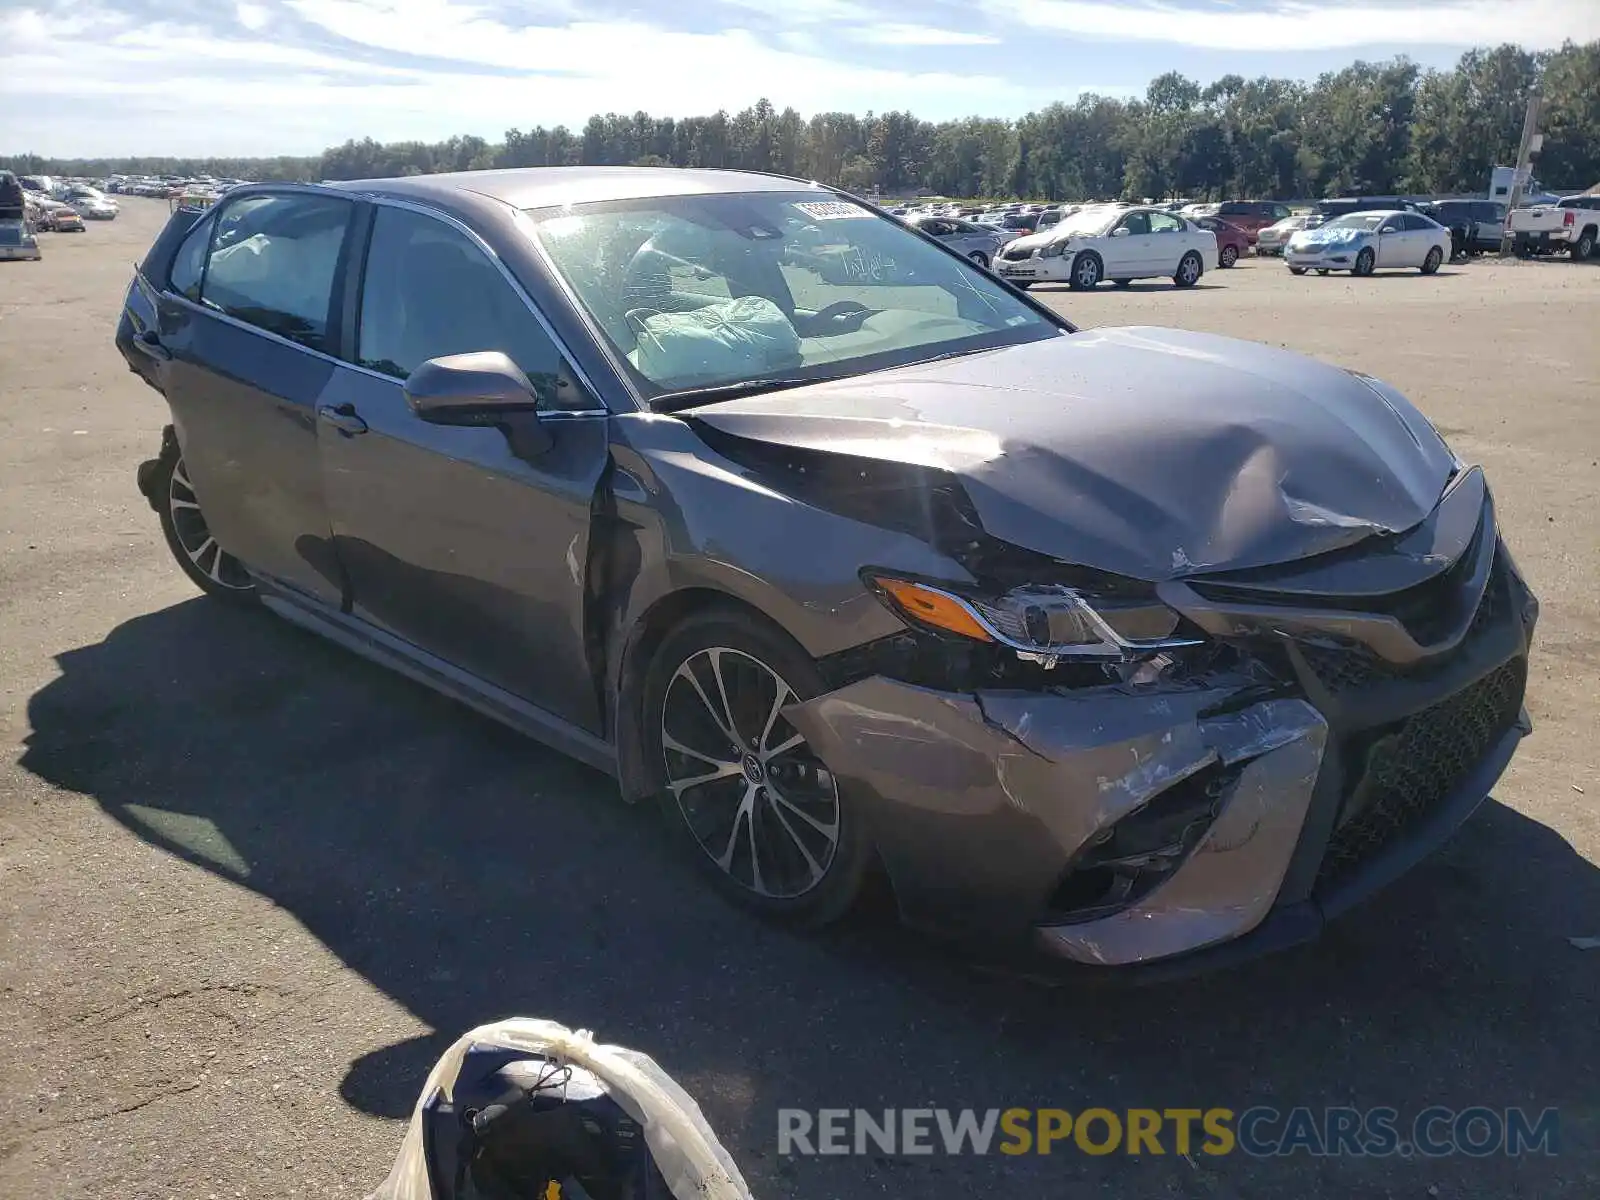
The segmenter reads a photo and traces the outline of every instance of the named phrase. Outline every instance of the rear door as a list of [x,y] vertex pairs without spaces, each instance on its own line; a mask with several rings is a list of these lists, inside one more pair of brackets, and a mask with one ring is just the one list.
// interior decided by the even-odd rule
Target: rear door
[[1184,220],[1167,213],[1149,212],[1147,216],[1150,232],[1149,240],[1150,249],[1146,268],[1155,274],[1168,275],[1174,274],[1182,257],[1203,237],[1204,231],[1186,233]]
[[351,199],[308,188],[254,192],[229,200],[193,230],[174,260],[170,287],[160,295],[156,336],[143,338],[147,352],[164,360],[161,374],[187,473],[217,546],[277,582],[335,604],[342,596],[342,577],[327,548],[328,518],[317,451],[316,411],[335,374],[341,280],[359,205]]
[[[359,295],[359,320],[344,349],[352,363],[337,369],[324,397],[321,461],[338,554],[349,575],[355,615],[586,730],[600,731],[599,702],[585,651],[584,603],[594,498],[609,459],[607,412],[581,381],[525,293],[480,238],[442,214],[379,203],[375,210]],[[486,350],[503,350],[524,370],[541,398],[541,424],[552,433],[553,445],[539,455],[520,459],[500,428],[428,425],[412,413],[404,394],[403,379],[428,358]]]

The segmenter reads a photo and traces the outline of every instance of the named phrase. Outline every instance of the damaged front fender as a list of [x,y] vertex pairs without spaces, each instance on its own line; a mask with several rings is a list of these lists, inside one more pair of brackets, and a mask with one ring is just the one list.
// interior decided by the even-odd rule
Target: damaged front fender
[[[907,920],[940,932],[1041,943],[1054,954],[1087,963],[1134,963],[1198,948],[1248,932],[1271,908],[1293,852],[1321,763],[1327,725],[1309,703],[1271,699],[1212,716],[1237,698],[1237,685],[1152,692],[1116,686],[1067,692],[978,691],[969,695],[941,692],[875,676],[790,708],[786,713],[832,770],[868,824]],[[1091,919],[1062,921],[1051,900],[1076,863],[1108,844],[1123,821],[1188,787],[1205,824],[1155,889],[1106,914],[1087,907]]]

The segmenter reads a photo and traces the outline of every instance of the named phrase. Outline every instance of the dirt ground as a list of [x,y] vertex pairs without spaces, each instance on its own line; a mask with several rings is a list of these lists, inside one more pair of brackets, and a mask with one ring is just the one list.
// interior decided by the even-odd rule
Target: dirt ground
[[[1567,941],[1600,933],[1600,266],[1480,261],[1422,276],[1293,278],[1275,261],[1247,261],[1180,293],[1164,282],[1093,293],[1041,292],[1081,324],[1173,324],[1278,343],[1385,377],[1413,397],[1464,457],[1487,467],[1510,546],[1544,602],[1528,702],[1537,727],[1493,799],[1442,853],[1309,949],[1189,983],[1134,991],[1053,990],[973,973],[946,952],[869,918],[820,939],[776,933],[722,904],[662,844],[650,815],[622,806],[604,779],[266,615],[228,611],[197,597],[175,566],[133,481],[136,463],[155,452],[165,407],[123,367],[110,338],[131,264],[165,218],[164,204],[130,200],[118,221],[44,238],[45,261],[0,265],[0,1029],[0,1196],[70,1198],[361,1196],[383,1177],[424,1071],[444,1043],[477,1021],[515,1013],[550,1016],[651,1052],[698,1097],[761,1197],[1009,1196],[1578,1198],[1600,1196],[1600,954]],[[1088,1157],[778,1158],[779,1107],[1247,1107],[1253,1104],[1560,1108],[1561,1156],[1553,1158]]]

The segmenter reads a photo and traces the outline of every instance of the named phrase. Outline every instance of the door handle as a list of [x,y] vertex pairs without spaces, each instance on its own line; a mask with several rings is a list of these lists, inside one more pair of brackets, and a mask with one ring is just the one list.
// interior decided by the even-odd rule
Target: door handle
[[353,436],[367,432],[369,426],[357,413],[353,405],[347,402],[336,406],[320,406],[317,410],[318,418],[337,429],[346,436]]
[[133,348],[145,356],[159,362],[170,361],[172,356],[170,351],[161,344],[159,337],[154,331],[146,331],[134,337],[132,341]]

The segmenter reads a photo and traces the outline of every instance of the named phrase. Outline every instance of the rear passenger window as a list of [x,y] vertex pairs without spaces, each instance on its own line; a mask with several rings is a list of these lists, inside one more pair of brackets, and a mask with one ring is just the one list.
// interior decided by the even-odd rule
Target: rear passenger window
[[327,335],[334,283],[353,205],[341,199],[305,194],[278,194],[248,197],[228,205],[218,215],[201,288],[201,303],[233,317],[317,350],[332,352]]
[[187,234],[175,253],[169,273],[169,282],[171,289],[192,301],[200,300],[200,287],[211,230],[211,222],[202,218]]
[[362,289],[357,353],[359,364],[402,381],[426,359],[484,351],[502,351],[528,376],[542,405],[581,409],[592,405],[568,380],[559,350],[522,297],[483,250],[467,236],[441,220],[410,210],[379,206],[375,216]]

